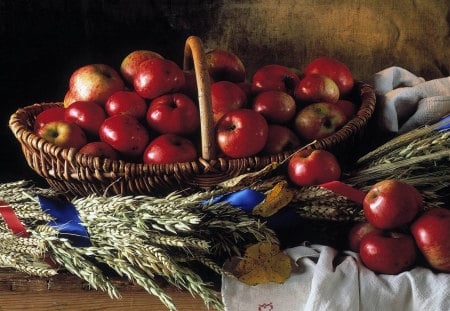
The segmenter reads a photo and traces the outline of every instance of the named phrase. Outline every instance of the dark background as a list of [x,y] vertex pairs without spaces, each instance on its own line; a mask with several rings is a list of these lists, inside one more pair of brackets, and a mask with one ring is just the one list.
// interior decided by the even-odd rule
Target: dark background
[[35,103],[61,101],[66,91],[70,74],[78,67],[91,63],[106,63],[118,69],[121,61],[130,51],[137,49],[146,49],[153,50],[181,64],[185,39],[190,35],[201,35],[208,28],[207,21],[213,19],[214,9],[221,1],[161,1],[97,0],[44,0],[40,1],[24,0],[0,0],[0,86],[1,90],[0,137],[0,182],[22,179],[35,178],[40,179],[27,165],[19,144],[8,127],[9,116],[18,109]]

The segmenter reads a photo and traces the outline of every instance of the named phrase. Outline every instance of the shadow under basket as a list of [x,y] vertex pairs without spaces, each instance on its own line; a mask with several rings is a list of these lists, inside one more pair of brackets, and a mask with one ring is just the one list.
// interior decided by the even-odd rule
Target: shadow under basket
[[[11,116],[9,124],[10,128],[20,144],[28,165],[38,174],[46,179],[51,187],[64,193],[69,196],[86,196],[90,194],[111,195],[134,195],[141,194],[159,196],[173,191],[196,190],[212,188],[221,182],[239,175],[259,170],[271,163],[284,161],[294,151],[271,155],[257,155],[245,158],[233,159],[218,157],[209,148],[214,145],[213,137],[211,103],[209,88],[210,84],[207,72],[202,43],[197,37],[189,37],[186,42],[184,70],[193,63],[199,91],[199,104],[201,119],[202,153],[198,160],[192,162],[154,165],[156,164],[131,163],[121,160],[110,160],[79,153],[73,148],[65,149],[50,143],[36,135],[33,131],[35,117],[47,108],[64,105],[60,102],[52,103],[39,103],[19,109]],[[357,113],[350,121],[334,134],[317,141],[308,148],[329,150],[338,155],[348,153],[362,139],[363,132],[374,112],[376,100],[373,88],[364,82],[356,81],[352,96],[358,107]]]

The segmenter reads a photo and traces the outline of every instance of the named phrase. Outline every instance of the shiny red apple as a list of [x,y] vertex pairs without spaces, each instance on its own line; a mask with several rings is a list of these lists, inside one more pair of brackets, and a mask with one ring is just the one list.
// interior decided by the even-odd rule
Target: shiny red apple
[[140,120],[144,120],[146,116],[147,110],[147,105],[145,100],[140,96],[136,92],[127,90],[124,90],[113,93],[108,99],[105,104],[105,108],[106,112],[109,116],[113,116],[119,114],[128,114]]
[[402,181],[391,179],[386,179],[374,184],[367,193],[363,201],[363,207],[365,216],[368,221],[377,228],[386,229],[390,229],[402,226],[412,221],[417,214],[423,202],[423,198],[420,192],[414,187]]
[[294,96],[296,100],[306,104],[310,103],[319,102],[323,102],[336,103],[339,98],[339,89],[336,83],[330,78],[324,75],[318,74],[310,74],[303,77],[300,81],[296,87],[294,91]]
[[200,121],[199,110],[197,106],[189,96],[180,93],[163,95],[152,100],[150,104],[146,115],[146,119],[149,126],[161,134],[171,133],[181,135],[189,135],[195,132],[200,127]]
[[359,252],[360,248],[360,243],[363,237],[369,234],[382,234],[383,230],[375,227],[371,224],[368,222],[361,222],[352,226],[348,234],[348,237],[349,249],[355,252]]
[[247,97],[244,91],[235,83],[228,81],[221,81],[211,84],[211,97],[213,117],[214,125],[222,118],[222,116],[228,112],[242,108],[247,104]]
[[144,61],[154,58],[164,58],[163,56],[156,52],[148,50],[135,50],[128,54],[122,61],[120,67],[120,72],[124,78],[128,83],[132,85],[135,76],[138,70],[140,64]]
[[419,216],[412,224],[410,228],[419,249],[431,267],[432,267],[440,271],[450,273],[450,210],[445,208],[432,208]]
[[348,120],[352,119],[355,115],[357,111],[357,107],[355,103],[349,100],[344,99],[340,99],[334,104],[343,111],[347,119]]
[[79,149],[87,143],[87,139],[85,133],[79,126],[72,122],[62,121],[53,121],[48,123],[47,123],[42,127],[38,130],[38,135],[43,138],[47,141],[56,145],[63,148],[72,148]]
[[264,153],[269,154],[277,154],[286,151],[292,151],[300,145],[300,141],[297,136],[292,130],[285,126],[276,124],[269,124],[268,129],[268,134],[267,141],[264,147]]
[[339,180],[341,174],[341,170],[339,162],[331,152],[324,150],[304,149],[294,153],[289,159],[287,171],[290,181],[299,186],[309,186],[316,185],[332,181]]
[[237,158],[253,156],[263,150],[267,140],[268,134],[268,124],[262,115],[251,109],[239,109],[227,113],[220,119],[216,127],[217,143],[221,151],[226,155],[233,158]]
[[93,141],[84,145],[78,152],[81,154],[86,154],[97,157],[103,158],[107,158],[113,160],[118,160],[120,157],[119,153],[111,146],[108,144],[102,141]]
[[197,155],[197,150],[194,144],[187,138],[174,134],[163,134],[151,141],[144,151],[143,158],[144,163],[149,164],[160,164],[179,163],[196,161]]
[[285,92],[279,91],[266,91],[258,94],[255,98],[253,102],[253,109],[261,114],[265,117],[268,122],[272,123],[281,124],[285,124],[289,122],[295,116],[296,112],[296,104],[294,98]]
[[65,107],[51,107],[51,108],[44,110],[37,115],[34,124],[34,133],[38,133],[39,129],[43,127],[46,124],[53,121],[60,121],[64,120],[65,111]]
[[254,93],[258,93],[271,90],[282,91],[292,95],[294,94],[294,91],[300,80],[296,73],[295,73],[288,67],[276,64],[269,64],[271,65],[266,65],[258,69],[255,73],[252,78],[252,90]]
[[205,54],[209,73],[211,77],[213,82],[222,81],[230,81],[235,83],[239,83],[245,81],[246,72],[245,67],[241,59],[235,54],[233,52],[219,49],[215,49],[210,51]]
[[95,102],[89,101],[76,101],[66,108],[64,117],[66,121],[73,122],[80,126],[90,138],[94,138],[98,137],[99,129],[102,123],[106,118],[106,113],[103,107]]
[[373,271],[378,273],[394,275],[404,271],[406,271],[413,267],[417,259],[417,250],[413,237],[407,234],[394,232],[386,232],[381,234],[369,234],[362,238],[359,251],[361,260],[366,267]]

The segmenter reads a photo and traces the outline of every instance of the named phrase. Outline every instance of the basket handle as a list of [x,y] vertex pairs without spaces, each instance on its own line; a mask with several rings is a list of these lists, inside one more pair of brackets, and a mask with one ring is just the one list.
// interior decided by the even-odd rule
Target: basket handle
[[211,160],[215,158],[215,147],[214,130],[210,84],[210,78],[204,50],[202,42],[200,38],[196,36],[191,36],[187,38],[185,45],[183,67],[184,70],[189,70],[193,62],[197,84],[199,105],[200,121],[202,158],[206,160]]

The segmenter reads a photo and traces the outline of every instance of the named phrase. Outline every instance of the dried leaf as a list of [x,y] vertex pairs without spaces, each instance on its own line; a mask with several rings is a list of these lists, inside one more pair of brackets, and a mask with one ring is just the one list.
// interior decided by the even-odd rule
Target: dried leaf
[[263,201],[254,208],[252,212],[254,215],[258,215],[264,217],[270,217],[281,209],[289,204],[292,200],[294,196],[294,190],[290,188],[286,180],[277,183],[274,187],[267,195],[264,201]]
[[275,162],[272,162],[260,170],[255,172],[251,172],[246,174],[242,174],[233,178],[223,181],[217,185],[221,188],[230,189],[240,188],[244,188],[249,186],[256,182],[261,180],[261,178],[270,172],[279,167],[279,163]]
[[247,248],[244,257],[240,259],[233,272],[240,281],[248,285],[253,285],[262,284],[270,282],[281,283],[288,279],[292,271],[292,259],[284,253],[280,251],[279,245],[266,242],[259,242],[261,243],[254,244]]

